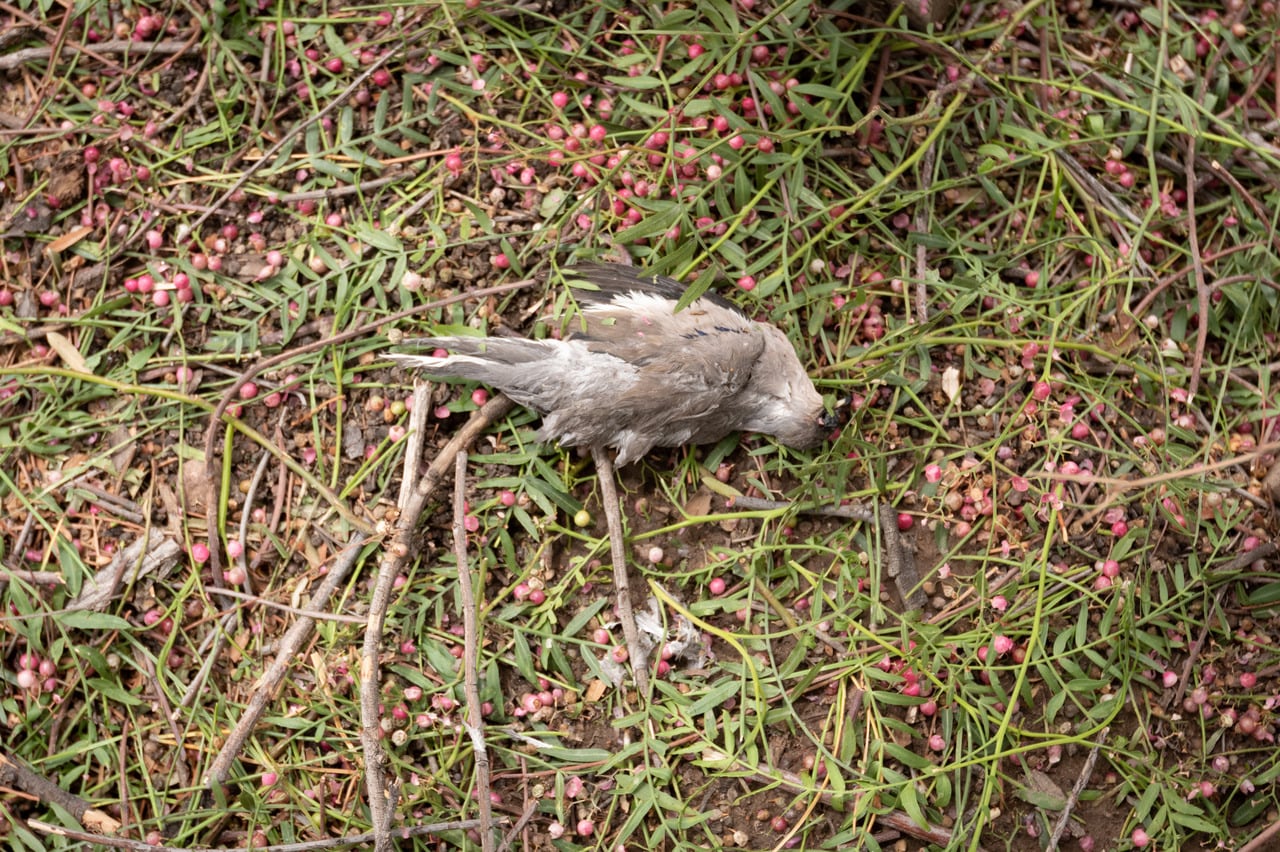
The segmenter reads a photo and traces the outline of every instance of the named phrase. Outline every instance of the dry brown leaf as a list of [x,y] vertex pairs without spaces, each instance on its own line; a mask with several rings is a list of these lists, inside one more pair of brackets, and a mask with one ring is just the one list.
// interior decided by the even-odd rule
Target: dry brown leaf
[[712,495],[710,491],[704,488],[700,488],[693,496],[689,498],[684,506],[684,513],[690,517],[699,517],[709,515],[712,503]]
[[72,247],[92,233],[94,229],[88,226],[79,226],[56,238],[45,247],[45,254],[50,255],[58,254]]
[[594,703],[600,701],[608,689],[608,684],[600,679],[593,679],[588,685],[585,695],[585,700],[589,703]]
[[92,374],[85,360],[79,351],[67,337],[57,332],[48,332],[46,338],[49,345],[59,356],[65,365],[73,371],[81,373]]

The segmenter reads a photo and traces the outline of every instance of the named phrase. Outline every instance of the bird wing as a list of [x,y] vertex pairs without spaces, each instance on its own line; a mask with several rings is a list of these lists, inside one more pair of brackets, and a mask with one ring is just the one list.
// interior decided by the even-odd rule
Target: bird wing
[[583,309],[582,329],[570,338],[591,351],[621,359],[636,368],[635,382],[626,388],[618,388],[612,404],[614,414],[634,432],[665,435],[664,444],[716,439],[736,428],[751,413],[738,411],[733,399],[746,387],[767,344],[764,327],[744,316],[735,306],[715,294],[700,296],[685,311],[674,312],[684,287],[663,276],[644,276],[627,267],[593,265],[571,271],[600,289],[580,292]]
[[[574,297],[584,305],[608,303],[620,295],[635,292],[647,294],[678,302],[687,290],[686,286],[667,276],[647,274],[634,267],[619,264],[583,263],[563,270],[566,279],[594,285],[594,289],[574,288]],[[709,291],[699,297],[724,309],[741,315],[740,311],[733,303],[716,293]]]
[[705,293],[678,314],[674,309],[686,289],[673,279],[659,275],[646,275],[631,267],[613,264],[585,264],[566,270],[566,276],[593,284],[596,289],[574,290],[583,307],[581,322],[570,338],[585,344],[590,351],[607,353],[651,372],[653,381],[666,381],[671,385],[733,393],[741,386],[765,344],[757,324],[745,317],[737,307],[715,293]]

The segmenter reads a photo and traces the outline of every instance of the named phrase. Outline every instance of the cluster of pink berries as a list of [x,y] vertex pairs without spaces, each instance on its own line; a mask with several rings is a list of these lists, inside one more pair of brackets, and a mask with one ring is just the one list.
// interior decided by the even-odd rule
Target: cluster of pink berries
[[39,695],[43,692],[49,693],[56,689],[57,681],[55,677],[57,669],[53,661],[47,658],[43,658],[32,652],[25,652],[19,655],[17,671],[15,678],[15,684],[28,695],[34,697]]

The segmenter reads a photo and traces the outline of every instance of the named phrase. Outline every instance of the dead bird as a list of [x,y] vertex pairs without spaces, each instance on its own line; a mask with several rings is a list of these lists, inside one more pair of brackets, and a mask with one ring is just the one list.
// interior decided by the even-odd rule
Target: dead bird
[[450,351],[446,357],[394,354],[387,357],[436,378],[461,378],[489,384],[543,415],[538,441],[558,440],[563,446],[615,447],[618,467],[641,458],[654,446],[671,447],[714,442],[737,430],[770,434],[786,446],[802,449],[818,445],[838,424],[837,418],[825,412],[824,403],[787,338],[777,327],[749,319],[729,301],[708,292],[677,313],[675,308],[685,288],[670,277],[648,275],[624,265],[588,264],[564,270],[567,278],[590,285],[573,291],[583,311],[573,333],[562,340],[452,337],[429,338],[409,342]]

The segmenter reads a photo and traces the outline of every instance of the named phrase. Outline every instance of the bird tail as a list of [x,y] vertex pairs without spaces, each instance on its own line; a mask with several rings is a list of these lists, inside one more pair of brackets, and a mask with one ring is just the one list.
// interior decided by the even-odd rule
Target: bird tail
[[425,346],[448,350],[450,354],[443,357],[388,353],[385,357],[436,378],[456,378],[477,381],[501,387],[507,384],[524,369],[554,354],[551,345],[544,341],[521,339],[452,337],[448,338],[429,338],[418,341]]

